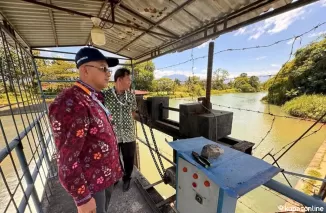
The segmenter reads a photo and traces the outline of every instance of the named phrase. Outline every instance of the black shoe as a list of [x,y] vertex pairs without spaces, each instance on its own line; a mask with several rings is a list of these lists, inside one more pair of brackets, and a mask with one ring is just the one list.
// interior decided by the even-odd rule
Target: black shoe
[[130,188],[130,180],[127,180],[123,182],[123,192],[125,192],[129,190]]

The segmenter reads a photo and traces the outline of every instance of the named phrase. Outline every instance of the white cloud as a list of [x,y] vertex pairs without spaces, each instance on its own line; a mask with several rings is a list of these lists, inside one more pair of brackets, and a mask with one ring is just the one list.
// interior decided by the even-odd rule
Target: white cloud
[[262,57],[257,57],[256,60],[262,60],[268,58],[265,56],[260,56]]
[[[158,79],[163,77],[164,76],[168,76],[177,74],[180,75],[184,75],[188,77],[191,76],[193,76],[193,73],[191,71],[175,70],[155,70],[154,73],[155,79]],[[207,70],[206,72],[194,73],[194,75],[200,77],[202,79],[206,78],[206,74]]]
[[278,64],[271,64],[272,67],[276,67],[280,68],[282,66]]
[[279,15],[265,20],[263,24],[259,23],[244,32],[246,34],[250,34],[249,40],[256,39],[257,39],[261,36],[267,33],[270,34],[275,34],[283,31],[287,29],[290,25],[296,21],[304,18],[304,16],[303,16],[306,12],[303,8],[299,8],[294,10],[293,10]]
[[199,49],[204,48],[213,40],[209,40],[205,42],[197,47]]
[[246,27],[242,27],[244,28],[241,28],[234,33],[234,36],[242,35],[245,34],[246,30]]
[[264,76],[273,75],[278,74],[276,73],[280,70],[276,70],[272,69],[273,70],[267,70],[257,71],[241,72],[234,72],[230,73],[229,78],[233,78],[237,77],[242,73],[247,73],[248,76]]
[[326,36],[326,31],[320,31],[322,32],[312,33],[307,36],[309,37],[315,37]]
[[321,0],[322,7],[326,7],[326,0]]

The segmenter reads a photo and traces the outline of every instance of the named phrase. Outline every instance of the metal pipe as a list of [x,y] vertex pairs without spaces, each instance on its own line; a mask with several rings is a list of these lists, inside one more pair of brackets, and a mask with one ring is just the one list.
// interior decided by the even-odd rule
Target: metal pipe
[[264,185],[270,189],[271,189],[287,197],[308,207],[323,207],[325,211],[326,209],[326,203],[321,200],[316,199],[304,193],[289,187],[279,182],[272,179],[266,183]]
[[326,179],[319,178],[315,177],[302,174],[291,172],[283,170],[283,171],[280,172],[291,175],[296,176],[302,177],[307,179],[311,179],[324,182],[325,183],[326,183]]
[[173,165],[176,166],[176,164],[163,155],[159,152],[156,152],[156,150],[150,146],[147,145],[146,142],[141,139],[142,138],[137,137],[137,141],[138,140],[142,143],[148,147],[156,153],[162,157],[167,161]]
[[40,59],[51,60],[57,60],[66,61],[70,61],[75,62],[75,60],[73,59],[62,58],[52,57],[36,56],[32,56],[36,59]]
[[9,150],[8,150],[5,148],[4,147],[1,151],[0,149],[0,162],[1,162],[6,158],[9,153],[7,152],[10,152],[18,146],[23,138],[29,133],[36,124],[36,122],[42,118],[45,114],[44,112],[34,120],[34,122],[19,134],[20,135],[16,137],[7,145],[9,146]]
[[47,50],[35,48],[36,49],[32,49],[32,50],[45,52],[58,53],[67,54],[76,55],[76,53],[70,52],[61,51]]
[[37,192],[34,186],[34,181],[28,166],[27,161],[25,155],[23,151],[23,147],[21,141],[20,142],[16,147],[16,153],[20,163],[20,165],[26,181],[28,185],[32,187],[31,190],[31,194],[30,194],[33,200],[35,208],[38,213],[43,213],[43,211],[41,207],[41,203],[38,196]]
[[[91,15],[73,10],[61,7],[51,4],[49,4],[33,0],[22,0],[22,1],[38,5],[48,8],[66,12],[70,14],[73,14],[89,18],[91,18],[95,16]],[[96,17],[102,20],[104,22],[112,23],[115,25],[132,28],[137,30],[165,37],[174,39],[178,38],[173,36],[160,33],[146,29],[142,28],[132,25],[122,23],[118,22],[114,22],[111,20],[104,18],[100,17]]]
[[206,99],[204,103],[204,106],[208,109],[212,109],[211,103],[210,101],[211,91],[212,73],[213,66],[214,48],[214,41],[209,43],[208,57],[207,74],[206,92]]
[[162,109],[170,110],[173,111],[180,112],[180,109],[176,108],[170,107],[161,106]]

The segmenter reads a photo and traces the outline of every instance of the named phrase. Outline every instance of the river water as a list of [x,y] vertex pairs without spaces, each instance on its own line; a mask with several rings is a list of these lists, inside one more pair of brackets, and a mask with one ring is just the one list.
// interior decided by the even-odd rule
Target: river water
[[[220,107],[213,105],[214,109],[229,111],[233,112],[233,120],[231,137],[252,142],[258,144],[271,127],[273,117],[269,115],[245,111],[234,110]],[[300,136],[313,122],[282,118],[277,117],[270,133],[257,149],[253,153],[254,157],[260,158],[273,149],[272,154]],[[302,140],[293,147],[279,162],[280,166],[285,169],[294,172],[303,173],[321,144],[326,138],[326,129],[324,126],[320,131],[313,135]],[[241,198],[237,206],[237,212],[261,212],[265,213],[278,211],[277,206],[285,203],[287,199],[281,196],[277,196],[263,187],[259,187]],[[265,93],[238,93],[234,94],[226,94],[218,96],[212,96],[210,101],[214,104],[265,112],[268,112],[268,105],[264,104],[260,101]],[[160,179],[148,149],[145,145],[139,143],[140,157],[140,170],[149,181],[153,183]],[[172,160],[172,150],[165,140],[172,141],[171,137],[160,132],[154,131],[155,137],[158,144],[159,148],[163,154]],[[10,181],[10,188],[14,189],[17,183],[16,178],[12,172],[12,165],[9,158],[0,163],[2,169]],[[3,116],[1,119],[5,128],[6,135],[9,141],[13,139],[16,135],[11,116]],[[9,199],[9,195],[6,191],[2,178],[0,176],[0,212],[3,212],[3,207]],[[156,188],[165,198],[169,197],[176,191],[169,186],[164,184],[159,184]],[[189,102],[189,99],[172,99],[169,106],[178,108],[180,104]],[[286,115],[278,106],[270,106],[271,113],[279,115]],[[179,112],[169,111],[169,118],[173,120],[179,121]],[[137,130],[139,138],[144,138],[141,126],[137,123]],[[290,184],[295,185],[299,178],[289,176]],[[28,160],[32,160],[30,152],[30,148],[26,146],[25,150]],[[0,134],[0,149],[5,147],[3,135]],[[19,132],[23,130],[23,123],[18,121],[18,126]],[[283,177],[280,175],[274,179],[286,183]],[[163,159],[164,166],[167,168],[171,165]],[[320,125],[317,125],[312,131],[318,129]],[[18,162],[14,153],[14,158],[17,164]],[[37,185],[41,186],[40,179]],[[17,197],[17,202],[22,196]],[[268,158],[264,160],[271,162]],[[15,117],[20,120],[20,116]],[[23,119],[27,119],[26,115]],[[41,189],[37,190],[41,193]],[[147,133],[150,136],[149,130]],[[26,138],[24,143],[27,143]],[[31,167],[34,167],[32,162]]]

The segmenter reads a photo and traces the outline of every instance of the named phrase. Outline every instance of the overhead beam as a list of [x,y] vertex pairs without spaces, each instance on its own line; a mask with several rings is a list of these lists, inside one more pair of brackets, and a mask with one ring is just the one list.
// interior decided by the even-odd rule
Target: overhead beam
[[[143,21],[149,23],[147,24],[155,25],[156,23],[145,17],[139,14],[127,6],[121,3],[120,4],[120,9],[130,14],[131,15],[132,15]],[[157,28],[175,37],[178,37],[178,35],[167,29],[163,27],[159,26]]]
[[[56,46],[59,46],[57,34],[54,20],[53,13],[52,9],[48,9],[51,23],[53,34]],[[45,1],[49,4],[52,4],[51,0],[49,0]]]
[[[182,4],[174,9],[174,10],[159,21],[150,27],[148,30],[151,30],[159,25],[170,17],[184,8],[185,6],[190,4],[196,0],[188,0]],[[118,53],[122,51],[122,50],[126,48],[133,43],[139,39],[146,34],[144,33],[143,33],[137,37],[121,48],[115,53]]]
[[[32,50],[36,50],[42,48],[52,48],[56,46],[32,46],[30,47]],[[85,47],[85,44],[76,44],[74,45],[60,45],[60,47],[77,47],[75,46]],[[98,49],[100,49],[109,53],[114,54],[116,53],[114,53],[110,52],[110,51],[97,46],[94,46]],[[130,56],[126,56],[122,54],[116,54],[118,55],[124,57],[128,58],[126,59],[131,59]],[[0,25],[1,27],[1,23]],[[42,51],[44,51],[43,49]]]
[[[3,19],[9,23],[11,27],[19,37],[25,44],[27,47],[30,47],[30,44],[21,36],[19,31],[15,28],[6,16],[0,11],[0,15],[4,18]],[[4,26],[3,28],[5,29]]]
[[228,28],[226,27],[222,30],[216,32],[205,37],[200,38],[194,41],[191,41],[183,45],[177,47],[163,53],[161,50],[177,43],[181,41],[181,40],[185,40],[195,35],[203,32],[209,28],[211,28],[219,24],[224,23],[226,20],[229,21],[242,15],[249,12],[261,7],[265,6],[277,0],[265,0],[267,1],[262,1],[257,4],[256,1],[256,6],[249,8],[246,7],[232,13],[227,16],[217,20],[202,27],[196,31],[188,34],[177,40],[167,43],[169,44],[164,44],[154,50],[149,51],[135,58],[137,60],[149,55],[158,50],[160,50],[160,53],[143,60],[137,62],[136,64],[167,54],[186,47],[194,43],[199,43],[210,39],[218,36],[225,33],[238,29],[245,26],[250,25],[255,23],[275,16],[294,9],[307,5],[314,2],[319,0],[299,0],[264,14],[255,17],[246,21],[240,23]]
[[[184,8],[183,7],[183,11],[184,11],[195,20],[199,23],[201,23],[203,22],[194,15],[188,11]],[[177,6],[179,5],[173,0],[170,1]]]
[[[84,13],[69,9],[57,6],[52,4],[52,5],[38,1],[34,0],[20,0],[22,1],[41,6],[52,9],[66,12],[72,14],[73,14],[89,18],[95,17],[94,16]],[[156,32],[140,27],[138,27],[131,25],[118,22],[114,22],[111,20],[105,18],[97,17],[100,19],[105,22],[109,23],[113,23],[114,25],[132,28],[136,30],[142,31],[142,32],[151,34],[172,39],[177,39],[177,37]]]

